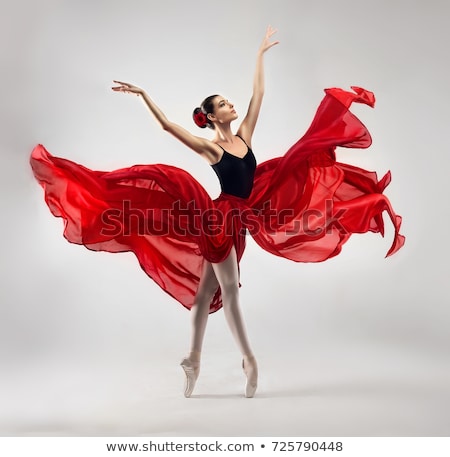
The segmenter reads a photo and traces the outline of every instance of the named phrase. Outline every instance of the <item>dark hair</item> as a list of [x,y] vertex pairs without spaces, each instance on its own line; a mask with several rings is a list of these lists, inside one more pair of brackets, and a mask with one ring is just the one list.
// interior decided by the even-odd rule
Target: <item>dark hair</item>
[[195,124],[201,128],[210,127],[208,128],[215,129],[214,124],[208,119],[207,115],[214,113],[214,106],[213,101],[219,95],[211,95],[204,99],[200,106],[195,109],[193,113],[193,117]]

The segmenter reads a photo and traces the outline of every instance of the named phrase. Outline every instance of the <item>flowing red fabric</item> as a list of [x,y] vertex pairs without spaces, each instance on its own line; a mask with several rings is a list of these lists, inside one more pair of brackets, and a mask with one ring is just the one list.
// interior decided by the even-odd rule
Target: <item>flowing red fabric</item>
[[[283,155],[257,165],[253,191],[247,200],[222,193],[217,199],[212,200],[204,188],[188,173],[176,167],[161,164],[137,165],[109,172],[94,171],[71,161],[53,156],[41,145],[34,147],[30,160],[34,175],[45,191],[45,199],[53,215],[65,219],[64,235],[69,242],[83,245],[92,250],[114,252],[133,251],[142,268],[160,287],[187,308],[191,308],[198,285],[204,259],[210,262],[223,262],[234,245],[240,261],[245,248],[245,232],[249,232],[257,243],[268,252],[298,262],[320,262],[337,255],[348,238],[354,233],[377,232],[384,236],[383,211],[387,212],[396,230],[388,256],[394,253],[404,245],[404,238],[399,232],[402,218],[395,214],[383,191],[390,181],[390,172],[378,181],[376,173],[335,161],[335,147],[366,148],[371,144],[370,134],[360,120],[348,110],[354,101],[374,107],[375,98],[372,92],[353,86],[354,93],[335,88],[327,89],[311,125],[303,137]],[[219,288],[210,306],[210,312],[215,312],[223,306]]]

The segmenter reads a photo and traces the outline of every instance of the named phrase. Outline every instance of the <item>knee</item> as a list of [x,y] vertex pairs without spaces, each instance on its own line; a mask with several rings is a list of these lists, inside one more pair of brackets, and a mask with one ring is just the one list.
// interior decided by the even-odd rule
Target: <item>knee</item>
[[195,297],[195,303],[199,304],[204,303],[208,303],[208,305],[213,298],[218,288],[218,284],[213,284],[202,287],[200,291],[199,289]]
[[229,280],[231,281],[226,281],[220,284],[222,296],[225,298],[228,297],[237,297],[239,292],[239,284],[237,281],[233,281]]

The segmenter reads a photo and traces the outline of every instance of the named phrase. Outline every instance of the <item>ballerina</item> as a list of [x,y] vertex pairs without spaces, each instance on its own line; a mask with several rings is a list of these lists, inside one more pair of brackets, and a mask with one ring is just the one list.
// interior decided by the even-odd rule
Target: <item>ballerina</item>
[[248,336],[239,301],[239,263],[245,248],[245,231],[248,230],[258,244],[271,253],[299,262],[319,262],[336,255],[352,233],[385,232],[381,212],[387,211],[395,228],[394,240],[388,255],[398,251],[405,241],[399,231],[402,218],[395,214],[383,191],[390,180],[390,173],[378,182],[377,174],[335,161],[335,147],[368,147],[372,141],[366,127],[348,110],[353,101],[374,106],[374,95],[364,89],[353,87],[355,93],[329,88],[308,131],[286,154],[258,165],[252,149],[252,139],[264,95],[264,54],[280,42],[271,40],[276,30],[269,26],[258,50],[252,95],[247,112],[234,134],[231,125],[239,117],[232,102],[222,95],[208,96],[192,114],[197,127],[214,129],[215,137],[211,140],[197,136],[169,120],[143,88],[121,81],[114,81],[113,91],[132,94],[141,98],[162,128],[204,158],[212,167],[219,179],[222,192],[214,201],[193,177],[181,169],[166,165],[139,165],[109,172],[93,171],[66,159],[54,157],[40,144],[32,151],[31,162],[35,176],[45,189],[46,201],[54,215],[66,219],[64,236],[71,242],[85,245],[89,249],[113,252],[133,251],[145,272],[165,291],[191,311],[192,330],[189,354],[180,362],[185,374],[185,396],[190,398],[199,375],[203,341],[209,314],[223,307],[227,322],[242,355],[242,366],[246,376],[245,397],[252,398],[257,390],[258,366]]
[[[278,43],[278,41],[270,42],[271,38],[276,31],[269,26],[259,50],[253,88],[253,93],[247,114],[234,135],[230,124],[239,117],[233,104],[221,95],[208,96],[198,108],[194,109],[193,117],[196,124],[202,128],[209,127],[215,130],[215,138],[211,140],[195,136],[177,124],[170,122],[158,107],[143,89],[128,83],[116,81],[119,85],[113,88],[114,91],[135,94],[142,97],[146,105],[164,130],[170,133],[204,158],[212,165],[220,180],[223,192],[241,198],[248,198],[252,188],[256,162],[251,147],[251,141],[261,107],[264,91],[263,57],[265,52]],[[220,262],[211,263],[205,260],[201,277],[191,310],[192,330],[190,353],[181,363],[186,375],[185,397],[189,397],[193,390],[200,371],[200,357],[209,311],[210,303],[219,286],[221,291],[224,313],[229,326],[243,356],[243,368],[247,377],[245,397],[253,397],[257,387],[257,363],[250,345],[239,303],[239,274],[236,250],[234,245],[227,256]]]

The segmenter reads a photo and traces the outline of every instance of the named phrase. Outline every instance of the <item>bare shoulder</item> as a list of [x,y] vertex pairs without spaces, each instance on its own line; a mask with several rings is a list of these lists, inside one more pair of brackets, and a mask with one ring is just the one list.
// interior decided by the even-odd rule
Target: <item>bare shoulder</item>
[[210,140],[205,138],[194,135],[184,128],[175,123],[170,122],[166,125],[165,129],[175,137],[191,149],[203,157],[208,161],[212,163],[216,161],[217,156],[220,155],[221,151],[219,146]]
[[249,133],[245,127],[244,123],[243,122],[236,133],[236,135],[240,137],[247,145],[250,149],[252,148],[251,143],[252,139],[252,135]]
[[221,147],[216,143],[210,140],[203,138],[204,142],[204,146],[201,151],[198,151],[201,156],[207,160],[209,164],[217,163],[220,159],[222,155],[223,151]]

